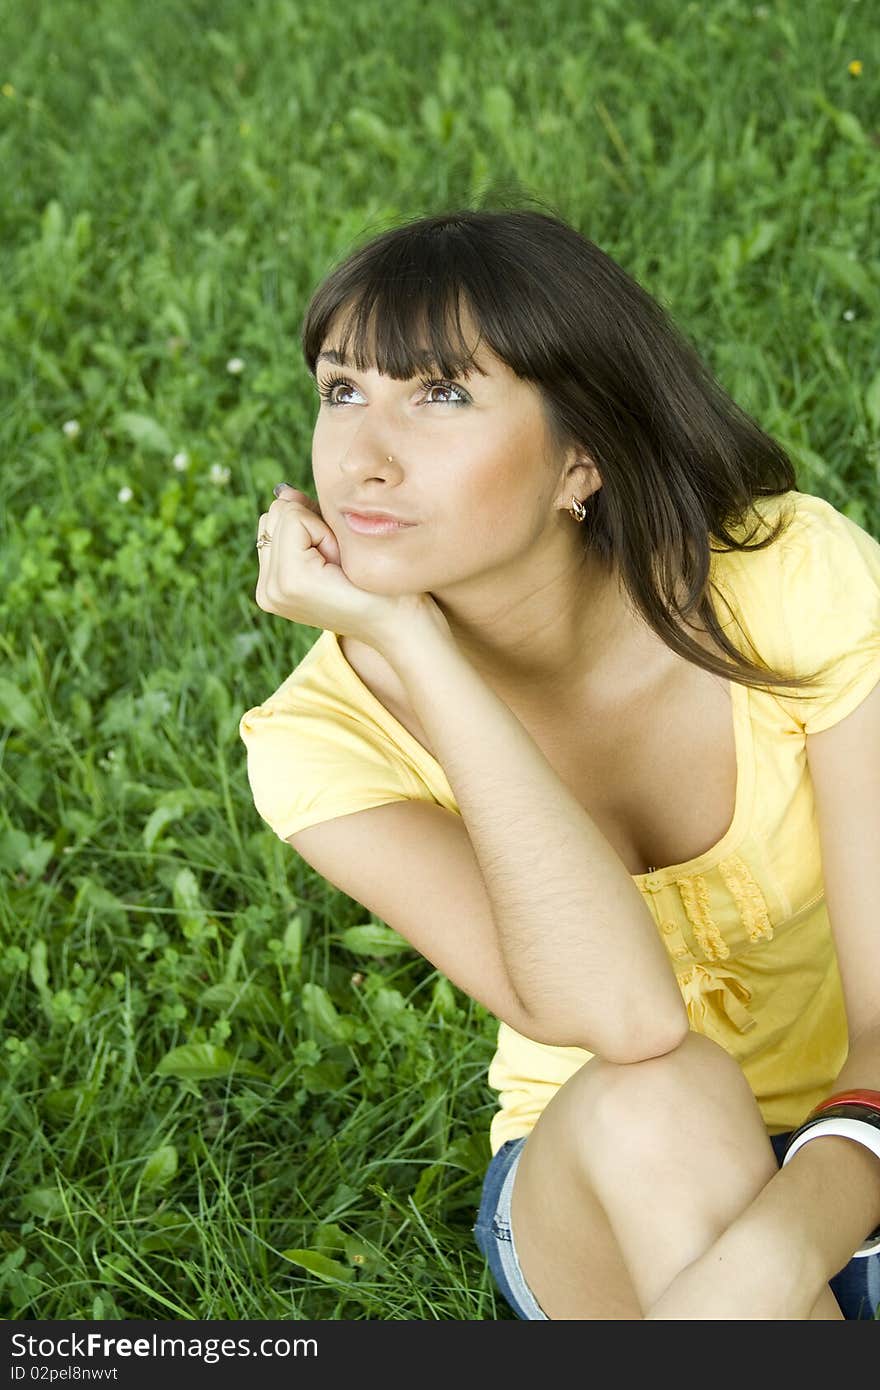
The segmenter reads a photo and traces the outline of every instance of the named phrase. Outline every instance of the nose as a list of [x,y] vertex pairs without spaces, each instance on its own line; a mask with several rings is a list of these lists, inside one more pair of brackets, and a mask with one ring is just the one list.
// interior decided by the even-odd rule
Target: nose
[[371,446],[362,441],[353,441],[340,461],[340,470],[353,479],[381,478],[389,487],[395,485],[402,478],[402,470],[395,453],[384,443]]

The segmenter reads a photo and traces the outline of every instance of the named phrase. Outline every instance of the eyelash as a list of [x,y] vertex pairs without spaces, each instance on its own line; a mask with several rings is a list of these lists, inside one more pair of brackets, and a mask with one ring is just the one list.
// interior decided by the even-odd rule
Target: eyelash
[[[423,389],[429,390],[433,387],[439,387],[459,393],[460,399],[441,402],[433,402],[433,404],[461,405],[469,403],[470,399],[461,387],[452,382],[440,379],[430,378],[423,378],[418,382]],[[346,404],[332,399],[335,387],[340,386],[355,390],[353,383],[342,377],[337,376],[323,383],[318,382],[318,391],[321,398],[328,406],[333,407]]]

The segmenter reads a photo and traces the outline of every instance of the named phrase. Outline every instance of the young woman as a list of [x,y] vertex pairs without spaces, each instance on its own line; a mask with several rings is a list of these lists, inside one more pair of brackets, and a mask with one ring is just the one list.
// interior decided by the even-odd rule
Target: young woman
[[871,1319],[880,1300],[880,766],[880,544],[826,501],[798,491],[790,458],[722,390],[658,304],[597,247],[553,215],[531,210],[459,212],[420,219],[377,236],[337,267],[315,292],[303,323],[303,353],[321,394],[311,457],[317,501],[284,484],[258,522],[259,608],[324,631],[277,691],[241,719],[257,811],[320,874],[389,925],[501,1022],[488,1082],[501,1093],[475,1235],[502,1292],[521,1319]]

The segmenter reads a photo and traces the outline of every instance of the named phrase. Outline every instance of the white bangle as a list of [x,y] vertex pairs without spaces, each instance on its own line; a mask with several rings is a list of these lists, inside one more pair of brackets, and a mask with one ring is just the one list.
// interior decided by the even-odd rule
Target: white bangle
[[[783,1167],[801,1147],[815,1137],[827,1134],[850,1138],[868,1148],[880,1158],[880,1129],[871,1124],[855,1119],[830,1116],[826,1118],[820,1115],[816,1120],[805,1125],[793,1138],[782,1160]],[[880,1252],[880,1227],[867,1238],[865,1245],[854,1252],[853,1257],[864,1257]]]

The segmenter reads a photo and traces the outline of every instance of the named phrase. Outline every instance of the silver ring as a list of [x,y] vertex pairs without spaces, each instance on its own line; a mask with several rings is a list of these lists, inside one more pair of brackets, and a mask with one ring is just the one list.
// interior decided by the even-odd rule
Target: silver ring
[[259,536],[256,542],[256,548],[260,549],[269,544],[272,538],[267,532],[263,531]]

